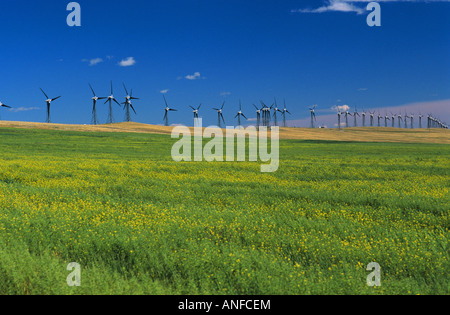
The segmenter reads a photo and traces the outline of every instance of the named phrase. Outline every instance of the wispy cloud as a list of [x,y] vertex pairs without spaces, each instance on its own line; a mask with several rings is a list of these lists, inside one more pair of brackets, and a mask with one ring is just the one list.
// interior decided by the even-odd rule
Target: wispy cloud
[[94,58],[92,59],[83,59],[82,62],[88,62],[89,64],[89,66],[94,66],[98,64],[103,62],[104,60],[101,58]]
[[196,80],[201,78],[201,76],[200,72],[196,72],[192,75],[187,75],[186,74],[185,79],[190,80]]
[[171,90],[168,89],[164,89],[166,90],[161,90],[160,93],[162,94],[166,94]]
[[[295,9],[291,10],[291,13],[314,13],[337,12],[353,12],[359,14],[363,14],[367,12],[365,7],[359,6],[355,4],[362,3],[369,3],[375,0],[324,0],[322,6],[315,8],[309,8]],[[450,2],[450,0],[378,0],[375,2],[385,2],[383,3],[392,2],[409,2],[422,3],[445,2]]]
[[343,0],[327,0],[324,5],[317,8],[308,8],[291,10],[292,13],[313,13],[336,12],[355,12],[358,14],[362,14],[366,11],[362,8],[354,5]]
[[134,57],[129,57],[127,58],[122,60],[117,64],[122,67],[127,67],[132,66],[136,64],[136,59],[135,61]]
[[16,108],[12,108],[8,110],[15,113],[19,112],[23,112],[36,110],[40,110],[40,108],[38,107],[20,107]]

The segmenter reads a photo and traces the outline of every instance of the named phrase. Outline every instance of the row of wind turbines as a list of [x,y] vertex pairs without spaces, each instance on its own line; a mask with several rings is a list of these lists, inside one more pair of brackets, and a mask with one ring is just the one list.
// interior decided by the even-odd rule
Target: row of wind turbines
[[[344,124],[346,128],[350,127],[349,122],[349,116],[353,118],[353,127],[358,127],[358,117],[362,118],[362,128],[367,126],[374,127],[375,125],[375,119],[377,120],[376,127],[389,127],[396,128],[395,120],[397,119],[397,128],[406,128],[415,129],[415,114],[394,114],[394,113],[382,115],[381,113],[374,111],[364,111],[360,114],[355,106],[354,112],[352,114],[348,109],[344,111],[338,110],[337,114],[338,120],[337,128],[341,129]],[[448,125],[431,114],[427,114],[427,128],[441,128],[448,129]],[[311,128],[315,128],[315,123],[317,119],[315,111],[318,105],[315,105],[309,109],[311,114]],[[423,128],[422,120],[425,116],[421,114],[418,115],[419,129]],[[342,124],[342,115],[346,122]],[[369,124],[367,124],[367,120],[369,120]],[[409,121],[409,127],[407,126]]]
[[[274,126],[278,126],[278,118],[277,113],[281,114],[283,121],[283,126],[286,127],[287,126],[286,119],[286,114],[292,115],[289,111],[286,106],[286,102],[284,100],[284,108],[280,109],[278,106],[275,98],[275,102],[269,107],[262,101],[260,101],[261,105],[260,107],[254,104],[253,105],[256,110],[256,115],[257,127],[264,126],[270,127],[272,119],[274,120]],[[220,108],[211,108],[217,112],[217,126],[221,128],[225,126],[226,124],[223,113],[224,113],[225,101]],[[239,110],[234,118],[237,119],[237,125],[241,127],[242,118],[248,120],[242,109],[242,104],[239,100]],[[164,95],[163,96],[166,105],[164,119],[165,126],[169,126],[169,122],[168,115],[170,111],[178,111],[169,106],[166,99]],[[188,106],[192,109],[194,117],[194,122],[197,122],[202,104],[201,103],[198,107]]]
[[[384,127],[388,127],[390,121],[391,127],[396,127],[395,121],[397,118],[397,124],[398,128],[408,128],[408,121],[411,129],[415,127],[414,122],[415,114],[394,114],[394,113],[382,115],[373,111],[359,113],[356,107],[352,114],[349,109],[343,111],[338,108],[338,127],[340,130],[344,124],[346,128],[350,127],[349,122],[349,116],[353,118],[353,127],[358,127],[358,117],[362,118],[362,127],[368,126],[375,127],[375,119],[377,119],[377,126],[382,128],[384,122]],[[98,97],[90,83],[89,85],[93,95],[91,99],[93,103],[91,123],[95,125],[99,124],[97,112],[97,105],[98,101],[105,100],[104,104],[109,104],[108,116],[105,124],[111,124],[115,122],[113,111],[113,102],[125,110],[125,121],[131,122],[131,110],[137,114],[132,102],[140,99],[133,96],[132,88],[129,93],[125,83],[123,86],[126,93],[125,101],[120,104],[114,96],[113,84],[111,80],[111,94],[106,97]],[[284,107],[280,109],[275,98],[271,106],[266,105],[263,101],[260,101],[260,106],[253,104],[256,111],[256,117],[257,127],[264,126],[268,127],[279,125],[277,113],[282,116],[282,126],[287,128],[286,117],[287,114],[292,115],[286,107],[286,101],[284,101]],[[427,115],[427,128],[443,128],[448,129],[448,125],[435,117],[431,113]],[[40,89],[46,98],[46,122],[51,124],[51,103],[62,97],[60,96],[53,98],[48,97],[44,90]],[[220,108],[211,108],[217,112],[217,127],[225,127],[224,109],[225,101]],[[164,94],[163,97],[165,104],[165,113],[163,119],[165,126],[169,126],[169,113],[178,110],[170,107]],[[242,109],[242,104],[239,100],[239,110],[233,118],[238,120],[236,125],[241,126],[242,119],[248,120]],[[315,112],[317,104],[309,108],[311,115],[311,128],[316,128],[317,117]],[[189,106],[192,110],[194,118],[194,122],[198,122],[199,114],[202,104],[197,107]],[[419,128],[423,128],[422,122],[424,115],[418,114]],[[13,108],[0,102],[0,107]],[[342,123],[342,115],[345,122],[346,123]]]

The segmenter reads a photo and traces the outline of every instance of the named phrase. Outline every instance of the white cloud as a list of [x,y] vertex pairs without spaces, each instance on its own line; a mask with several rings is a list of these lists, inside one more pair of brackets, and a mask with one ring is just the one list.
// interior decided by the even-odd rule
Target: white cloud
[[129,57],[127,58],[122,60],[117,64],[122,67],[127,67],[132,66],[136,64],[136,62],[134,58],[135,57]]
[[334,111],[339,111],[344,112],[350,110],[350,106],[346,105],[335,105],[337,106],[333,106],[331,109]]
[[161,90],[160,93],[162,94],[166,94],[171,90],[168,89],[164,89],[166,90]]
[[190,80],[196,80],[200,78],[201,76],[202,75],[198,72],[196,72],[192,75],[189,75],[185,76],[185,79]]

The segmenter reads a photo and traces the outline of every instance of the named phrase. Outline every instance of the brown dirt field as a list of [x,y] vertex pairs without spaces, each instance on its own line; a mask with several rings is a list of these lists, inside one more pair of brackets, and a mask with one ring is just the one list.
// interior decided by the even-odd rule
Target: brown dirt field
[[[335,129],[284,128],[280,128],[280,139],[316,140],[347,141],[366,142],[386,142],[409,143],[431,143],[450,144],[450,131],[443,129],[401,129],[395,128],[362,127],[358,128],[350,128],[341,130]],[[20,122],[0,121],[0,128],[21,128],[34,129],[57,130],[79,131],[92,132],[119,132],[142,133],[165,134],[171,134],[173,127],[168,127],[156,125],[150,125],[138,123],[119,123],[107,125],[80,125],[58,124],[52,124],[28,122]]]

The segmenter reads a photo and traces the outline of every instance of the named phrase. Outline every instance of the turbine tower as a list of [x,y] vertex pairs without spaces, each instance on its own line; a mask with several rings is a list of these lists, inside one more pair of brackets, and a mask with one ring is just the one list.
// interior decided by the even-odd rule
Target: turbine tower
[[421,114],[419,114],[419,128],[422,129],[422,118],[425,117]]
[[106,99],[106,97],[97,97],[95,92],[90,83],[89,86],[93,94],[92,100],[93,100],[92,120],[92,124],[97,125],[98,123],[96,108],[97,101],[99,100]]
[[414,114],[410,114],[410,116],[409,116],[411,121],[410,124],[410,128],[413,129],[414,129]]
[[256,110],[257,120],[257,128],[259,129],[261,122],[261,115],[262,109],[258,108],[254,103],[253,106],[254,106]]
[[286,101],[284,99],[284,108],[282,112],[283,118],[283,127],[287,127],[286,122],[286,114],[287,112],[290,116],[291,114],[287,109],[286,105]]
[[277,106],[277,102],[275,97],[275,100],[274,105],[275,103],[273,118],[274,116],[274,125],[277,126],[278,126],[277,116],[277,112],[283,113],[282,112]]
[[390,121],[390,118],[386,112],[385,114],[385,118],[384,116],[385,123],[385,127],[388,127],[387,122],[389,119]]
[[50,99],[45,92],[41,89],[40,89],[47,99],[46,98],[47,111],[46,123],[51,123],[50,106],[51,102],[52,102],[60,98],[62,96],[55,97],[57,98]]
[[356,106],[355,109],[353,116],[354,116],[354,127],[357,127],[357,116],[361,116],[360,115],[358,112]]
[[225,101],[224,101],[221,108],[220,109],[218,108],[213,108],[216,112],[217,110],[218,118],[218,127],[221,128],[222,128],[222,121],[225,127],[226,124],[223,116],[223,110],[225,103]]
[[111,83],[111,95],[107,97],[105,104],[109,102],[109,109],[107,121],[107,122],[105,123],[110,124],[114,123],[114,119],[113,115],[112,104],[113,100],[120,108],[120,103],[114,98],[113,93],[113,89],[112,80]]
[[337,113],[338,117],[338,127],[340,131],[341,128],[341,117],[342,113],[340,109],[339,108]]
[[163,93],[163,97],[165,102],[165,114],[163,119],[165,123],[165,126],[169,126],[168,116],[168,112],[171,111],[178,111],[175,109],[173,109],[169,107],[165,97]]
[[402,116],[403,115],[399,114],[397,115],[398,127],[399,128],[401,128],[401,123],[403,120]]
[[349,112],[348,108],[345,112],[345,118],[346,128],[347,128],[349,127],[348,116],[352,116],[353,115]]
[[315,128],[314,122],[317,121],[315,111],[315,107],[316,109],[317,105],[315,105],[311,108],[309,108],[311,116],[311,128]]

